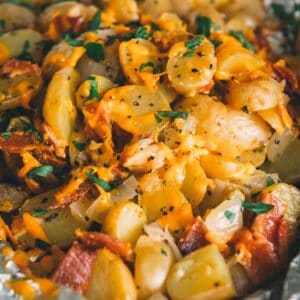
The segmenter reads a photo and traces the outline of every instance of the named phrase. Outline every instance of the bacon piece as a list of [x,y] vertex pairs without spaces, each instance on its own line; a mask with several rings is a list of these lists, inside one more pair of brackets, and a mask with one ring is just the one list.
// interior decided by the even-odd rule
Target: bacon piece
[[[53,209],[62,208],[67,206],[83,197],[88,194],[88,193],[94,185],[88,181],[85,181],[79,185],[76,189],[67,193],[64,189],[56,194],[55,199],[56,203],[52,205],[49,209]],[[67,183],[66,188],[68,185]]]
[[133,261],[133,252],[130,244],[129,243],[125,243],[115,238],[114,238],[107,234],[99,232],[88,232],[82,231],[84,232],[77,232],[77,234],[79,238],[86,247],[90,249],[97,249],[105,247],[122,258],[123,259],[129,261]]
[[40,67],[36,64],[32,64],[31,62],[23,60],[12,59],[5,63],[2,68],[2,73],[7,75],[6,76],[10,78],[14,78],[15,76],[27,73],[29,73],[33,72],[40,76],[41,76],[41,71]]
[[201,217],[197,217],[192,225],[188,227],[184,235],[179,241],[179,246],[180,250],[184,256],[185,255],[188,254],[203,246],[207,245],[208,243],[205,238],[205,229],[202,218]]
[[90,276],[92,269],[92,264],[96,256],[96,251],[88,249],[83,245],[78,243],[79,242],[74,242],[72,246],[68,251],[53,274],[51,279],[58,284],[64,285],[71,288],[76,291],[83,293],[87,290]]
[[236,244],[236,248],[240,262],[243,264],[246,269],[253,287],[255,287],[269,279],[280,272],[287,263],[288,253],[288,239],[289,227],[287,222],[283,217],[286,208],[284,203],[277,199],[272,194],[268,194],[263,197],[262,202],[274,205],[274,208],[268,212],[257,216],[249,230],[245,229],[238,234],[236,238],[238,241]]
[[300,94],[300,84],[299,79],[296,74],[295,72],[288,68],[279,64],[274,64],[273,63],[272,68],[274,72],[275,79],[279,81],[285,80],[286,82],[286,86],[285,91],[290,95],[295,94]]
[[37,144],[37,139],[33,136],[35,135],[27,133],[21,132],[16,132],[11,132],[8,138],[6,138],[2,135],[0,135],[0,150],[12,154],[18,154],[26,152],[35,148]]

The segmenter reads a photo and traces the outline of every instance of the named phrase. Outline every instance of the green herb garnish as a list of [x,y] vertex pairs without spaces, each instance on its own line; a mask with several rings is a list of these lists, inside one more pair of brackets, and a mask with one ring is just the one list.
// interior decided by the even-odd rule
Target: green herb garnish
[[167,251],[163,248],[161,248],[161,254],[165,255],[163,256],[168,256],[168,255]]
[[212,29],[216,29],[216,30],[220,29],[220,26],[213,22],[209,17],[205,16],[197,16],[196,19],[196,32],[197,34],[201,34],[207,37],[209,37],[211,33]]
[[204,39],[205,37],[201,35],[202,36],[197,36],[197,37],[191,40],[186,41],[185,43],[185,47],[189,49],[191,51],[195,51],[196,49],[199,45]]
[[86,144],[84,143],[73,140],[72,142],[74,146],[77,150],[82,151],[85,149]]
[[11,133],[12,132],[9,131],[5,132],[1,133],[1,134],[5,140],[8,140],[10,138],[11,134]]
[[235,213],[229,210],[226,210],[224,213],[225,216],[230,223],[233,223],[234,220],[236,215],[235,214]]
[[104,52],[104,48],[102,44],[97,43],[93,42],[90,42],[84,45],[84,46],[86,49],[88,57],[97,62],[104,60],[105,57]]
[[187,119],[189,114],[188,112],[174,111],[159,111],[157,114],[157,116],[161,117],[165,117],[173,119],[178,118],[185,119],[185,120]]
[[105,46],[109,46],[113,44],[114,44],[115,40],[116,40],[116,36],[109,36],[105,42],[105,44],[104,42]]
[[210,41],[214,46],[216,48],[220,46],[223,42],[219,40],[215,39],[211,39]]
[[275,182],[272,177],[268,176],[266,180],[267,187],[268,186],[272,186],[271,185],[275,184]]
[[240,41],[243,46],[244,47],[250,50],[250,51],[254,51],[255,50],[253,45],[248,41],[242,32],[238,31],[230,31],[229,34],[235,38]]
[[182,56],[185,57],[192,57],[194,53],[194,51],[189,51],[185,52]]
[[72,30],[67,32],[62,36],[62,39],[67,42],[70,46],[75,47],[83,46],[84,45],[83,41],[79,41],[74,39],[73,36],[74,34]]
[[138,28],[135,33],[134,36],[135,38],[148,39],[151,35],[152,34],[148,32],[146,28],[147,27],[138,27]]
[[36,208],[32,213],[31,211],[31,215],[34,217],[38,217],[43,215],[49,212],[47,211],[49,210],[47,210],[40,208]]
[[88,100],[93,99],[100,100],[100,97],[98,91],[98,83],[96,77],[92,76],[89,76],[88,79],[90,82],[90,86],[89,95],[87,99]]
[[245,210],[248,210],[253,212],[257,214],[260,214],[265,213],[272,209],[274,206],[274,205],[263,203],[249,202],[243,201],[242,206]]
[[156,74],[160,72],[160,68],[159,66],[155,66],[153,62],[149,61],[149,62],[144,63],[140,65],[139,70],[141,72],[146,68],[151,67],[153,69],[153,73]]
[[18,57],[18,59],[22,60],[33,61],[33,57],[32,56],[29,52],[30,46],[30,44],[28,40],[27,39],[24,43],[22,52],[21,53]]
[[40,249],[46,251],[52,246],[48,243],[40,239],[35,239],[35,246]]
[[27,175],[28,178],[32,179],[38,177],[48,177],[53,171],[53,167],[50,165],[43,165],[38,167],[37,167],[31,170]]
[[90,171],[86,173],[86,175],[91,182],[103,188],[105,190],[103,191],[109,192],[113,189],[112,188],[108,182],[102,179],[97,177],[92,171]]
[[101,14],[100,10],[97,10],[97,11],[94,15],[92,19],[88,22],[87,26],[89,31],[95,31],[99,28],[101,21]]

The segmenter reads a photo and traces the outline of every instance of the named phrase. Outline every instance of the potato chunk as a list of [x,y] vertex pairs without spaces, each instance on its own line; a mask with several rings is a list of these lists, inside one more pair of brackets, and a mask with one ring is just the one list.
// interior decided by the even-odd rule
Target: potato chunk
[[87,294],[87,298],[90,300],[105,300],[112,299],[133,300],[137,299],[137,293],[136,288],[134,284],[133,278],[129,270],[120,258],[105,248],[104,248],[97,251],[97,255],[92,268],[92,272],[90,280],[90,283]]
[[193,300],[200,299],[202,300],[211,299],[215,300],[220,299],[227,299],[234,296],[235,292],[229,270],[224,259],[218,250],[217,246],[212,244],[191,253],[175,264],[171,269],[167,279],[167,291],[173,300]]
[[79,78],[78,74],[73,68],[67,67],[55,73],[48,87],[44,105],[43,108],[43,114],[44,118],[47,123],[51,128],[57,139],[61,142],[62,146],[68,146],[70,142],[71,137],[74,127],[76,116],[77,114],[75,104],[75,90],[77,86]]
[[138,205],[131,201],[123,201],[118,204],[110,210],[105,220],[104,231],[110,235],[121,240],[121,241],[128,242],[134,244],[142,232],[143,227],[146,222],[146,216],[142,208]]

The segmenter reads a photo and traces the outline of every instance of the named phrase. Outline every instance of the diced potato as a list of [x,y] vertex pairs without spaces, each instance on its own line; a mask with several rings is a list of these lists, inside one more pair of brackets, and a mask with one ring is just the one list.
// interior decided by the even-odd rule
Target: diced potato
[[223,299],[228,299],[235,296],[235,292],[229,270],[224,259],[218,249],[214,244],[211,244],[193,252],[186,256],[180,261],[175,264],[171,269],[167,279],[167,290],[172,300],[194,300],[198,299],[205,300],[210,299],[214,300]]
[[172,1],[170,0],[144,0],[141,4],[140,6],[142,10],[145,14],[150,15],[154,17],[158,17],[163,13],[167,12],[172,11]]
[[218,178],[220,179],[243,183],[255,170],[255,166],[248,162],[242,163],[236,160],[228,160],[224,159],[219,155],[211,154],[203,155],[200,159],[201,164],[206,174],[211,178]]
[[97,255],[92,267],[92,273],[90,278],[90,282],[87,294],[87,298],[90,300],[107,300],[111,299],[133,300],[137,299],[137,292],[132,275],[127,267],[120,258],[105,248],[97,251]]
[[[140,39],[132,39],[128,41],[124,41],[120,44],[119,49],[119,57],[122,68],[125,75],[132,84],[142,84],[145,82],[150,88],[154,88],[159,77],[154,74],[154,69],[159,66],[158,55],[159,57],[159,51],[155,45],[149,41],[144,39],[138,38]],[[140,69],[142,65],[150,62],[154,65],[152,66],[145,66],[144,69]],[[147,71],[147,81],[141,76]]]
[[138,15],[138,9],[137,2],[134,0],[125,0],[127,1],[121,0],[115,0],[113,1],[109,1],[108,10],[112,12],[113,12],[116,21],[122,23],[127,23],[129,22],[138,20],[139,16]]
[[271,135],[270,127],[260,118],[256,116],[248,114],[242,111],[235,110],[225,105],[221,102],[215,101],[213,98],[206,95],[198,95],[194,97],[185,98],[183,102],[178,104],[176,110],[189,111],[191,115],[197,119],[196,134],[201,136],[205,144],[205,148],[222,154],[222,158],[227,158],[234,159],[245,151],[259,148],[266,142]]
[[146,216],[142,208],[138,205],[131,201],[122,201],[110,210],[105,220],[104,227],[104,231],[110,235],[117,238],[122,241],[127,242],[134,244],[143,231],[143,227],[146,222]]
[[242,228],[243,224],[242,202],[245,198],[243,194],[238,190],[234,190],[229,193],[226,197],[224,201],[215,208],[209,211],[205,216],[204,222],[207,230],[207,234],[206,237],[210,242],[218,244],[222,246],[231,240],[235,232]]
[[42,40],[42,35],[38,32],[34,30],[30,29],[21,29],[3,34],[0,38],[0,65],[2,64],[10,58],[14,58],[19,56],[22,52],[27,42],[29,46],[28,52],[32,55],[34,60],[38,62],[41,57],[41,50],[39,44]]
[[[214,47],[208,40],[204,40],[199,45],[191,54],[191,56],[183,56],[190,50],[186,47],[184,42],[179,42],[173,45],[169,52],[169,59],[167,65],[168,78],[169,78],[172,87],[179,93],[188,96],[194,96],[199,92],[207,93],[212,85],[212,80],[216,67],[216,59],[214,51]],[[202,55],[198,55],[199,52]]]
[[139,239],[135,248],[136,257],[135,264],[135,282],[138,289],[138,299],[145,299],[151,295],[157,292],[163,292],[165,289],[165,282],[169,271],[174,260],[171,248],[165,242],[157,241],[152,240],[150,237],[143,235]]
[[246,73],[253,71],[262,69],[265,65],[264,61],[255,56],[252,52],[245,48],[239,47],[234,46],[234,47],[229,46],[223,47],[221,44],[217,52],[217,69],[214,77],[218,80],[228,80],[232,79],[232,77],[236,76],[240,76]]
[[[156,184],[153,180],[154,185],[152,190],[150,190],[150,186],[148,186],[147,190],[143,190],[143,182],[141,185],[142,192],[139,198],[139,204],[143,209],[146,213],[148,222],[152,222],[161,217],[171,212],[175,209],[180,207],[185,204],[187,204],[187,201],[182,193],[180,192],[179,187],[166,183],[165,185],[159,178],[156,182]],[[147,182],[147,175],[140,180]]]
[[156,293],[152,295],[148,298],[146,299],[149,300],[168,300],[168,299],[164,294],[160,293]]
[[241,82],[231,81],[226,97],[229,105],[236,109],[246,110],[250,112],[263,110],[271,108],[277,105],[278,103],[283,101],[283,85],[271,78],[261,78],[246,82]]
[[293,241],[299,231],[300,217],[300,190],[295,187],[291,185],[284,183],[278,183],[265,188],[262,192],[260,197],[263,197],[270,194],[279,200],[287,205],[287,209],[285,213],[285,218],[288,222],[290,227],[290,241]]
[[138,135],[146,135],[150,133],[159,126],[159,125],[154,116],[159,110],[168,110],[170,109],[168,101],[160,91],[152,92],[145,86],[137,85],[129,85],[125,86],[114,88],[106,92],[101,103],[103,106],[108,118],[113,122],[117,123],[121,128],[131,133]]
[[47,123],[51,128],[56,137],[61,143],[63,148],[64,147],[69,145],[74,126],[77,113],[75,105],[75,90],[78,84],[79,76],[77,72],[73,68],[67,67],[55,73],[48,87],[46,96],[43,108],[43,114],[44,118]]
[[186,164],[185,171],[185,177],[181,187],[181,190],[187,199],[191,204],[193,208],[196,208],[202,200],[205,195],[209,181],[207,178],[205,173],[198,160],[194,160]]
[[[54,195],[56,191],[53,190],[34,197],[27,200],[22,207],[22,212],[31,214],[37,218],[50,243],[55,243],[61,247],[66,247],[70,245],[75,238],[75,230],[78,228],[85,228],[88,226],[88,222],[81,222],[76,218],[74,218],[69,207],[61,209],[50,210],[48,209],[54,202]],[[34,246],[34,241],[30,235],[26,232],[21,234],[18,238],[21,242],[30,246]]]

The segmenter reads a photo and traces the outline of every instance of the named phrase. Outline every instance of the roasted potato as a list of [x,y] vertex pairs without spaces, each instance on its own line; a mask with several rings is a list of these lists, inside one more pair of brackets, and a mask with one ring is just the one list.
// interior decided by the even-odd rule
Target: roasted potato
[[75,103],[75,92],[79,79],[78,73],[74,69],[70,67],[66,67],[56,72],[51,81],[48,87],[44,104],[43,109],[43,116],[48,125],[50,126],[57,139],[59,140],[63,148],[69,145],[74,126],[77,113]]
[[112,299],[137,300],[137,292],[132,275],[128,268],[120,258],[108,250],[109,249],[104,248],[97,251],[97,255],[93,264],[92,268],[92,272],[89,285],[87,294],[87,298],[91,300],[105,300]]
[[169,271],[174,259],[171,248],[165,242],[155,241],[148,236],[142,235],[139,239],[135,248],[136,259],[135,262],[135,283],[138,288],[138,299],[145,299],[155,293],[165,291],[165,282]]
[[143,227],[146,223],[146,216],[142,208],[138,205],[131,201],[122,201],[115,206],[111,209],[105,219],[104,226],[104,231],[110,235],[117,238],[122,241],[130,243],[134,245],[138,238],[141,234],[143,230]]
[[202,300],[211,299],[228,299],[235,296],[235,292],[229,270],[224,259],[218,249],[214,244],[211,244],[193,252],[186,256],[181,260],[171,267],[167,280],[167,289],[168,293],[173,300],[187,300],[204,299]]

